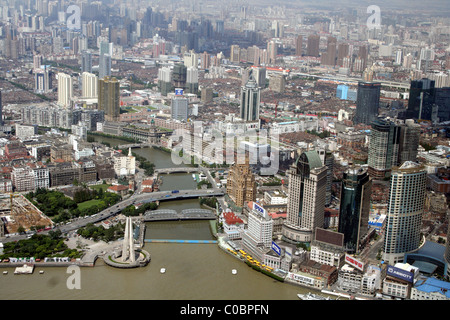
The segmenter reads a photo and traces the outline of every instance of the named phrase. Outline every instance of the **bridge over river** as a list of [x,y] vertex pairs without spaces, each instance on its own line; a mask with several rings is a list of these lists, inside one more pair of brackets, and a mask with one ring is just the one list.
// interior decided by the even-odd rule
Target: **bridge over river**
[[160,221],[186,220],[212,220],[216,219],[216,214],[212,210],[204,209],[183,209],[180,213],[175,210],[167,209],[160,209],[158,210],[148,211],[144,214],[143,218],[145,222]]

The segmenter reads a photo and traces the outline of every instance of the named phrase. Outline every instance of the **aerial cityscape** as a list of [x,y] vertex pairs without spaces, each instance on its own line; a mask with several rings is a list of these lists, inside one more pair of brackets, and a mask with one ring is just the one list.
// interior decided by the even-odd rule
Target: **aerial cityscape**
[[[339,1],[339,6],[329,0],[231,1],[199,0],[0,0],[0,296],[4,299],[293,300],[450,300],[450,3],[445,1]],[[190,305],[177,310],[181,315],[246,314],[269,314],[268,305],[228,305],[221,310]]]

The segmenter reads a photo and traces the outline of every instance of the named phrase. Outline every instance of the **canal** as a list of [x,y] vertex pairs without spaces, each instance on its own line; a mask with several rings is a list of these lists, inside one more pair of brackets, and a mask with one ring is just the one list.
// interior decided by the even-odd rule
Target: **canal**
[[[127,269],[117,269],[108,266],[99,258],[93,268],[81,268],[81,289],[67,289],[67,279],[71,276],[65,268],[45,268],[43,275],[36,269],[32,275],[13,275],[14,268],[9,269],[8,275],[0,274],[0,298],[14,300],[33,299],[46,300],[72,299],[95,300],[138,299],[157,300],[298,300],[296,293],[306,293],[312,290],[276,281],[252,269],[242,262],[226,253],[214,244],[145,243],[144,249],[151,254],[151,262],[145,268]],[[145,239],[180,239],[213,240],[208,221],[180,222],[153,222],[146,225]],[[162,188],[167,190],[196,187],[190,173],[164,176]],[[147,148],[132,150],[154,162],[157,168],[169,167],[171,163],[170,154],[156,149]],[[161,203],[160,208],[180,210],[188,208],[201,208],[197,199],[185,200]],[[115,145],[124,143],[116,139],[95,136],[96,141],[105,141]],[[166,272],[161,275],[160,268],[166,268]],[[232,274],[233,269],[237,269],[237,274]]]

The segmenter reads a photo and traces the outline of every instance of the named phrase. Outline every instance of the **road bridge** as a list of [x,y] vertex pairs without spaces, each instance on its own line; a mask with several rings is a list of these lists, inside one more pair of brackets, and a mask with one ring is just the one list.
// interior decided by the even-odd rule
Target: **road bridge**
[[212,210],[204,209],[184,209],[179,214],[176,210],[164,209],[158,210],[151,210],[144,213],[143,219],[145,222],[160,221],[167,221],[190,220],[212,220],[216,219],[216,214]]

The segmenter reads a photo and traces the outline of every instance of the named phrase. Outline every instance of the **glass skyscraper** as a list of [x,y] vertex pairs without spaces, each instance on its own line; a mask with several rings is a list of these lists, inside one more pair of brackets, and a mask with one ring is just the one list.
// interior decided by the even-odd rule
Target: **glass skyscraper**
[[356,105],[356,113],[352,123],[356,124],[363,123],[368,124],[377,119],[378,115],[378,110],[379,106],[380,96],[381,83],[375,82],[364,82],[360,81],[358,85]]
[[344,172],[341,188],[341,196],[339,218],[338,232],[344,233],[344,247],[348,253],[358,253],[363,243],[361,241],[368,231],[368,225],[370,206],[371,180],[366,170],[361,167],[351,168]]

